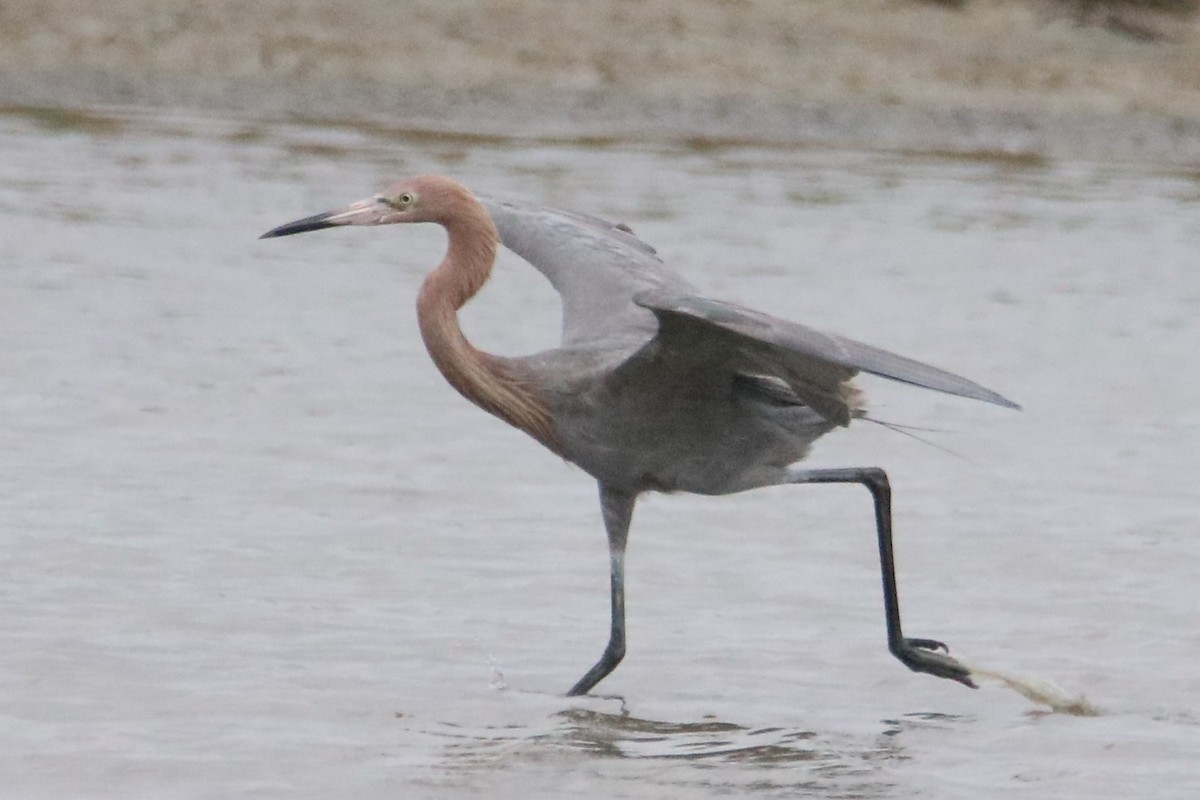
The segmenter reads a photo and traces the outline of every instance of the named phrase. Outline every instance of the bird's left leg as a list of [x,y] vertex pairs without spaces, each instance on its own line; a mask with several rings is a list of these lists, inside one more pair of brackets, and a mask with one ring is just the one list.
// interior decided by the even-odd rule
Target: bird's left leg
[[948,654],[948,647],[936,640],[903,637],[902,633],[892,545],[891,488],[886,473],[879,467],[805,470],[792,467],[783,483],[800,484],[825,483],[860,483],[870,491],[874,504],[882,578],[889,651],[912,670],[954,680],[975,689],[969,669]]
[[610,561],[611,620],[609,641],[600,659],[568,692],[568,696],[584,695],[616,668],[625,655],[624,558],[629,527],[636,498],[636,494],[615,490],[601,484],[600,489],[601,508],[608,538]]

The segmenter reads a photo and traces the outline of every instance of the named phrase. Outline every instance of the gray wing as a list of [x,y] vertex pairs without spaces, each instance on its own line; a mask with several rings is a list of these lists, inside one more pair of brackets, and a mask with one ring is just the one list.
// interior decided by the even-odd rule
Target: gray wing
[[843,425],[850,423],[851,410],[844,382],[860,371],[934,390],[1014,408],[1020,407],[997,393],[967,379],[908,358],[843,337],[824,333],[743,307],[690,294],[658,289],[639,293],[633,301],[658,317],[660,328],[658,337],[628,362],[632,368],[639,360],[669,358],[674,362],[683,361],[690,370],[718,363],[736,372],[781,379],[799,400],[830,420]]
[[635,236],[629,227],[582,214],[478,195],[495,222],[504,246],[525,259],[548,279],[562,297],[564,347],[648,342],[619,371],[627,375],[641,367],[661,368],[666,357],[674,369],[705,369],[717,364],[744,375],[769,377],[783,381],[796,398],[832,421],[847,425],[851,412],[844,383],[859,370],[935,390],[1015,408],[1017,404],[969,380],[910,359],[845,338],[824,333],[742,307],[697,296],[689,283],[665,266],[653,248]]
[[653,248],[635,236],[629,228],[586,215],[477,195],[495,222],[504,246],[522,257],[545,276],[561,296],[563,308],[563,346],[568,347],[650,339],[658,327],[653,313],[633,302],[634,295],[650,290],[668,289],[684,293],[695,291],[684,279],[666,267]]

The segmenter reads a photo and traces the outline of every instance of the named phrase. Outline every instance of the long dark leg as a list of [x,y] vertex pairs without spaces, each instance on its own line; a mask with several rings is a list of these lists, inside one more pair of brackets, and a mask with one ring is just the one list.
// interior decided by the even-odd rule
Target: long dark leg
[[569,696],[584,695],[616,668],[625,655],[624,559],[628,531],[637,495],[615,491],[601,485],[600,490],[601,507],[608,539],[610,560],[611,612],[611,625],[609,641],[600,659],[568,692]]
[[943,651],[949,651],[944,644],[935,640],[904,637],[902,632],[893,555],[891,509],[891,489],[886,473],[880,468],[844,468],[846,469],[789,470],[786,482],[797,484],[820,483],[861,483],[871,492],[874,502],[882,578],[889,651],[912,670],[954,680],[975,688],[968,669]]

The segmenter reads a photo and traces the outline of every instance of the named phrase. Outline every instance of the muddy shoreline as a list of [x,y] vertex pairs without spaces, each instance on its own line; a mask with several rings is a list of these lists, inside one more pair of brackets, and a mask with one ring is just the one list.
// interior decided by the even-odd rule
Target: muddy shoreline
[[1048,3],[978,0],[955,12],[908,0],[854,4],[765,2],[744,4],[700,0],[692,4],[548,3],[538,0],[414,2],[403,6],[366,2],[348,14],[331,15],[327,5],[301,0],[286,5],[271,0],[249,7],[217,0],[120,1],[103,11],[68,11],[50,0],[16,0],[0,13],[0,108],[109,109],[123,107],[201,111],[263,119],[380,126],[390,130],[523,139],[679,141],[696,145],[828,145],[1030,158],[1085,157],[1190,165],[1200,161],[1200,25],[1194,18],[1154,15],[1130,18],[1149,38],[1051,13]]

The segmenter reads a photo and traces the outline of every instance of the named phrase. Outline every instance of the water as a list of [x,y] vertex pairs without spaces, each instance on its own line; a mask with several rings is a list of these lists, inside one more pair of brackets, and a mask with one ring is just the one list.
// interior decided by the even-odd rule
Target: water
[[[461,140],[388,131],[170,117],[25,114],[0,116],[0,583],[0,794],[7,798],[472,797],[1192,797],[1200,788],[1200,671],[1196,456],[1200,449],[1200,224],[1200,175],[1135,165],[925,157],[872,152]],[[909,672],[886,654],[869,499],[859,487],[789,487],[724,498],[646,497],[636,513],[629,555],[629,658],[589,699],[560,697],[600,653],[607,631],[606,551],[591,480],[458,398],[430,365],[417,336],[412,298],[445,242],[436,227],[339,230],[259,243],[266,228],[360,198],[396,176],[448,172],[483,190],[529,197],[626,221],[706,291],[959,371],[1025,404],[1022,414],[864,378],[876,417],[921,428],[936,448],[868,424],[835,433],[816,447],[813,466],[880,464],[895,482],[900,592],[908,635],[941,638],[968,661],[1057,683],[1105,710],[1098,718],[1052,713],[995,683],[976,691]],[[485,349],[515,354],[554,344],[558,322],[554,293],[511,256],[465,316],[466,331]]]

